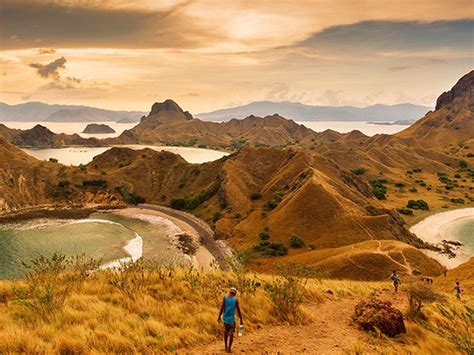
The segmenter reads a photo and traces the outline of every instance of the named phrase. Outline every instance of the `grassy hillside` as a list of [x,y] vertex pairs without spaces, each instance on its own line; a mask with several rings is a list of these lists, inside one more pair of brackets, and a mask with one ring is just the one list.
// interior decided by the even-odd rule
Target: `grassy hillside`
[[[222,295],[231,286],[237,287],[246,326],[246,336],[267,337],[285,331],[303,331],[322,319],[334,319],[332,327],[348,329],[348,334],[344,335],[338,331],[331,335],[335,340],[354,336],[354,341],[343,341],[349,346],[331,350],[354,352],[370,350],[376,352],[395,353],[415,351],[426,353],[460,353],[474,349],[473,340],[467,325],[472,324],[472,296],[466,295],[465,303],[456,302],[448,293],[446,302],[430,304],[425,310],[427,320],[420,322],[416,320],[406,320],[408,332],[398,338],[390,339],[365,333],[350,324],[351,309],[359,300],[374,296],[392,300],[402,311],[406,311],[406,297],[403,292],[409,286],[405,281],[402,291],[396,295],[389,291],[389,282],[364,282],[324,279],[320,272],[296,264],[280,268],[281,276],[236,272],[224,273],[219,271],[204,273],[191,269],[159,267],[143,262],[127,266],[120,271],[99,271],[91,273],[86,271],[96,263],[82,258],[68,261],[57,257],[32,264],[34,270],[26,280],[0,282],[0,352],[48,352],[71,353],[102,352],[187,352],[198,346],[202,354],[207,351],[206,344],[220,346],[219,335],[221,327],[216,320]],[[335,308],[345,311],[337,317],[323,312],[335,312]],[[285,341],[290,347],[293,339],[287,337]],[[285,328],[285,324],[299,326]],[[260,333],[256,329],[269,330]],[[267,349],[272,349],[270,341]]]

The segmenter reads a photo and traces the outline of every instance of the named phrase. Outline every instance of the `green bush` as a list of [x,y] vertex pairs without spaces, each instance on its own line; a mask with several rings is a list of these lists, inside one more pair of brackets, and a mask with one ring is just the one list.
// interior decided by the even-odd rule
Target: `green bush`
[[66,187],[70,185],[70,182],[67,180],[62,180],[58,182],[58,187],[62,188]]
[[394,185],[399,188],[401,188],[405,186],[405,184],[401,182],[396,182]]
[[397,212],[401,213],[399,214],[408,215],[413,215],[413,210],[404,208],[400,208],[396,210],[398,211]]
[[367,169],[363,167],[357,167],[359,168],[352,169],[351,172],[356,175],[363,175],[366,171],[367,173]]
[[387,188],[384,184],[388,181],[385,179],[372,179],[374,180],[369,180],[369,184],[371,185],[373,194],[380,200],[382,200],[386,199]]
[[263,257],[264,256],[283,256],[287,254],[288,253],[288,249],[283,244],[279,243],[275,243],[267,241],[262,241],[254,247],[254,250],[261,253]]
[[58,163],[58,159],[54,158],[49,158],[49,162],[56,163]]
[[463,169],[467,169],[469,165],[467,161],[463,160],[459,160],[458,162],[458,166],[459,168],[465,170]]
[[116,186],[115,191],[119,192],[122,197],[126,203],[136,205],[145,202],[145,198],[137,194],[129,192],[127,188],[125,186],[121,185],[122,186]]
[[450,200],[452,203],[463,204],[465,203],[465,200],[461,198],[451,198]]
[[186,203],[185,199],[179,198],[173,198],[171,201],[170,206],[171,204],[171,208],[178,210],[183,210],[185,207]]
[[292,248],[302,248],[305,244],[303,240],[299,237],[296,235],[292,235],[289,239],[289,246]]
[[250,197],[251,200],[258,200],[262,197],[260,193],[258,193],[254,192],[256,193],[251,193],[249,197]]
[[96,180],[86,180],[82,181],[82,187],[100,188],[104,188],[107,186],[107,182],[104,180],[98,179],[94,179]]
[[220,212],[217,212],[213,214],[212,219],[212,220],[214,223],[218,221],[222,216]]
[[407,207],[412,209],[419,210],[429,210],[429,207],[427,202],[423,200],[409,200],[407,204]]
[[260,239],[263,241],[269,240],[270,238],[269,228],[268,227],[264,227],[264,228],[259,234]]

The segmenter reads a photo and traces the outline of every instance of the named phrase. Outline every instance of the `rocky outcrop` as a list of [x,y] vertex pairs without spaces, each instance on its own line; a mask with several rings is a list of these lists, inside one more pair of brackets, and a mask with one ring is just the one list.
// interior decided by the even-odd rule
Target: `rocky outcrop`
[[187,111],[183,111],[179,105],[174,101],[170,99],[168,99],[163,102],[157,102],[153,104],[150,112],[149,116],[155,115],[165,111],[178,113],[183,115],[184,117],[185,118],[189,120],[193,119],[193,116]]
[[466,96],[470,97],[470,102],[474,101],[474,70],[463,76],[455,85],[454,85],[452,89],[448,91],[441,94],[437,100],[436,106],[436,110],[441,108],[452,103],[455,99],[459,97]]
[[367,331],[374,331],[377,329],[387,336],[394,337],[402,333],[406,333],[406,329],[401,311],[393,307],[389,301],[384,301],[374,298],[361,301],[356,305],[353,320],[363,329]]
[[93,134],[104,134],[115,133],[115,130],[113,129],[109,126],[105,124],[98,124],[92,123],[94,124],[88,124],[82,133]]

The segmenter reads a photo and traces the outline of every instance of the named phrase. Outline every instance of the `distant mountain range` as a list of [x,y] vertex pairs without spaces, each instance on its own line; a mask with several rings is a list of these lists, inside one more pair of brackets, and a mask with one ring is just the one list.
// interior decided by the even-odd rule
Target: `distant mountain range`
[[404,104],[388,105],[378,104],[362,108],[347,106],[313,106],[295,102],[281,102],[257,101],[246,105],[204,113],[197,114],[196,117],[206,120],[219,121],[225,121],[235,118],[243,118],[250,115],[265,116],[276,114],[298,121],[386,121],[415,120],[425,115],[431,108],[426,106],[414,105],[408,103]]
[[71,105],[60,105],[56,104],[52,105],[39,102],[29,102],[12,106],[4,103],[0,103],[0,122],[16,121],[27,122],[42,122],[46,121],[53,122],[89,122],[108,121],[115,122],[119,121],[126,122],[139,122],[141,117],[146,112],[132,111],[118,111],[108,110],[85,106]]
[[[298,121],[370,121],[374,122],[401,121],[413,121],[424,116],[431,107],[409,104],[386,105],[378,104],[362,108],[350,106],[313,106],[295,102],[281,102],[257,101],[246,105],[194,115],[201,119],[211,121],[227,121],[233,118],[243,118],[253,115],[263,117],[276,114]],[[124,123],[139,123],[141,117],[148,113],[137,111],[114,111],[85,106],[71,105],[52,105],[39,102],[28,102],[23,104],[11,105],[0,103],[0,122],[16,121],[29,122],[91,122],[106,121]]]

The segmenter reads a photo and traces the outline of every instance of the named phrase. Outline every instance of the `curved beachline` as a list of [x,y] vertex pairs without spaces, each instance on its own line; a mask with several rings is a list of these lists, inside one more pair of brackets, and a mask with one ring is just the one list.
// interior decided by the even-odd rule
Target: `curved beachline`
[[[409,230],[424,241],[433,244],[439,244],[443,242],[443,240],[450,240],[454,239],[446,234],[449,228],[463,220],[468,219],[474,219],[474,208],[470,207],[442,212],[434,214],[428,217],[411,227]],[[455,249],[456,257],[450,258],[445,254],[444,254],[430,250],[423,250],[427,255],[435,259],[445,266],[449,269],[453,268],[467,261],[472,256],[467,249],[467,248],[463,246]]]

